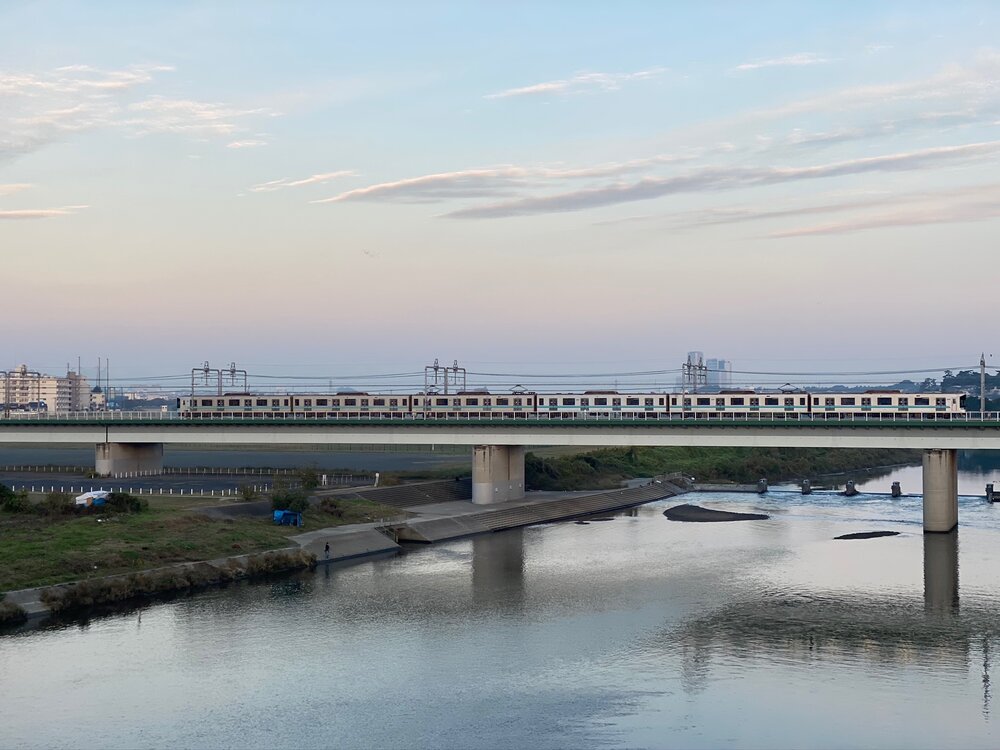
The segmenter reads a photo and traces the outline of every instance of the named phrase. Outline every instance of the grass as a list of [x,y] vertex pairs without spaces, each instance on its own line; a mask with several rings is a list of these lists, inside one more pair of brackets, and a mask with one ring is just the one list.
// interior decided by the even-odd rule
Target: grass
[[327,503],[325,508],[310,508],[304,513],[305,528],[277,526],[264,518],[217,519],[191,511],[197,505],[209,505],[200,498],[179,498],[175,496],[152,496],[149,510],[141,513],[104,516],[100,523],[94,515],[47,518],[33,514],[0,513],[0,590],[12,590],[137,571],[183,562],[191,562],[264,551],[289,546],[289,537],[310,529],[375,520],[399,515],[400,511],[365,500],[343,499]]

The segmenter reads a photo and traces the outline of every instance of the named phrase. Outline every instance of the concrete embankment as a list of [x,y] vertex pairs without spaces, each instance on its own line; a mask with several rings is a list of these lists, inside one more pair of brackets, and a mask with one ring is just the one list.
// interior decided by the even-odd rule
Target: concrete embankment
[[[447,482],[429,482],[415,485],[358,491],[356,495],[387,505],[405,508],[412,518],[383,526],[384,530],[398,541],[431,543],[519,527],[574,519],[593,514],[610,512],[681,494],[687,491],[679,476],[648,480],[643,485],[607,492],[529,492],[524,499],[487,505],[472,505],[462,493],[471,491],[467,484]],[[308,535],[310,542],[323,536],[323,530]],[[337,529],[330,529],[330,539]],[[335,543],[331,539],[331,552]]]

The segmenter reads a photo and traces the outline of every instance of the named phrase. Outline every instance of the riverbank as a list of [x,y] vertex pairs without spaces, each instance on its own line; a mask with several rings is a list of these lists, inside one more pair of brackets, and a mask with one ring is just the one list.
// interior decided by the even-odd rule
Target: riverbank
[[[18,624],[27,617],[35,619],[59,612],[196,589],[265,574],[290,571],[319,564],[340,563],[378,555],[394,555],[402,550],[401,542],[432,543],[543,523],[561,521],[620,510],[686,492],[680,477],[664,477],[604,493],[534,493],[521,500],[479,507],[466,500],[426,503],[408,508],[407,518],[393,521],[391,514],[376,521],[348,523],[305,531],[291,527],[269,527],[281,535],[283,542],[299,546],[272,551],[185,563],[115,575],[89,576],[83,580],[11,591],[0,612],[0,625]],[[385,507],[361,497],[335,497],[337,490],[319,500],[318,507],[327,511],[356,503]],[[226,508],[189,508],[202,523],[220,519],[234,527],[237,521],[251,522],[256,519],[225,518]],[[306,513],[314,522],[316,505]],[[387,493],[399,488],[387,488],[370,493]],[[236,513],[242,507],[233,504],[227,509]]]
[[701,482],[751,483],[763,477],[774,483],[884,466],[914,464],[921,460],[921,451],[902,449],[864,449],[727,448],[661,447],[657,448],[626,448],[606,449],[566,456],[546,457],[528,454],[525,463],[526,484],[530,489],[549,490],[603,489],[618,486],[622,481],[637,477],[674,472],[696,477]]
[[[136,572],[181,563],[191,563],[225,557],[259,553],[289,547],[300,528],[273,525],[267,511],[250,516],[240,513],[251,504],[233,500],[220,506],[220,498],[164,496],[143,496],[149,508],[139,513],[67,515],[45,515],[38,511],[20,513],[0,512],[0,592]],[[307,528],[326,528],[406,516],[402,511],[360,498],[343,498],[308,508],[303,515]],[[230,510],[229,514],[204,512],[209,507]]]

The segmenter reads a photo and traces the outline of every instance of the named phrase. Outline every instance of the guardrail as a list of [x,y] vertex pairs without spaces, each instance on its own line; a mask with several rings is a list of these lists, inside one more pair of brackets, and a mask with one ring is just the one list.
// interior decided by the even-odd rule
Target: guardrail
[[207,415],[195,417],[185,417],[176,412],[117,411],[113,412],[75,412],[0,415],[0,424],[22,422],[50,424],[67,423],[95,423],[100,424],[137,422],[194,425],[205,423],[301,423],[306,424],[348,422],[407,424],[421,423],[562,422],[578,423],[663,422],[814,423],[842,422],[853,423],[918,422],[927,426],[945,425],[958,422],[1000,426],[1000,412],[934,413],[930,412],[848,413],[762,413],[758,412],[720,413],[707,412],[685,413],[649,413],[642,411],[624,411],[600,414],[581,413],[521,412],[460,414],[446,417],[433,414],[384,412],[340,414],[319,417],[310,413],[271,415],[249,414]]

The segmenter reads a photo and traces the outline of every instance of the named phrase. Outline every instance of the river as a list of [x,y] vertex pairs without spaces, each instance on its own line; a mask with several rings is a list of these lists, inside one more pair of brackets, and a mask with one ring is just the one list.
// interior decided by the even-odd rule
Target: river
[[[653,503],[603,522],[553,524],[413,549],[401,556],[264,583],[238,585],[80,622],[32,629],[0,637],[0,747],[142,748],[147,747],[362,748],[793,747],[998,747],[1000,738],[992,692],[1000,631],[1000,510],[977,497],[962,497],[958,535],[923,535],[920,498],[865,494],[849,500],[833,492],[772,491],[766,495],[688,495],[684,502],[771,514],[768,521],[700,525],[668,521],[661,512],[674,502]],[[898,530],[900,536],[835,542],[837,534],[871,530]]]

